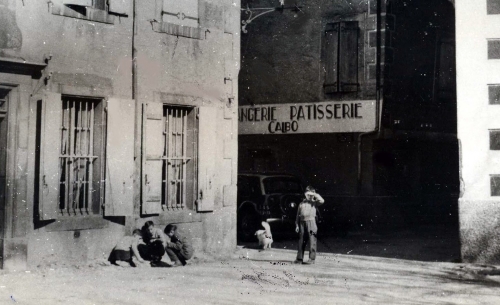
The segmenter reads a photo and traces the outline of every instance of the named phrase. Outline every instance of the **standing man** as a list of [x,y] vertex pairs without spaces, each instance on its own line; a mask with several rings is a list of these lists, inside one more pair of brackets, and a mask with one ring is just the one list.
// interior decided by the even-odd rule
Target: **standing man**
[[[324,199],[318,194],[312,186],[306,186],[305,199],[300,204],[297,211],[296,224],[296,232],[299,233],[299,240],[297,257],[294,263],[297,264],[315,264],[317,241],[317,230],[318,232],[316,221],[316,207],[324,203]],[[309,260],[305,262],[303,260],[305,249],[308,242],[309,242]]]

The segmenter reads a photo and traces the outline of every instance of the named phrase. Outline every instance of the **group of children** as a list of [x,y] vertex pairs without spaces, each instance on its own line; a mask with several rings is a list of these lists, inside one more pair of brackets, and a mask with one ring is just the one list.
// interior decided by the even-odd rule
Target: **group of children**
[[[189,240],[185,237],[180,235],[177,231],[177,226],[172,224],[167,225],[163,231],[155,226],[152,221],[147,221],[141,229],[135,229],[131,236],[126,236],[121,239],[114,248],[110,256],[109,261],[115,265],[120,265],[127,264],[134,267],[149,262],[152,267],[170,267],[185,266],[188,260],[192,258],[194,250]],[[162,257],[166,252],[173,264],[172,266],[161,261]]]
[[[153,221],[147,221],[141,230],[137,229],[134,230],[132,236],[126,236],[121,239],[115,247],[110,257],[110,263],[119,265],[121,261],[127,263],[134,267],[147,261],[150,262],[151,266],[185,266],[187,261],[193,256],[194,250],[190,242],[187,238],[180,235],[177,231],[177,226],[170,224],[165,227],[164,231],[155,227]],[[295,264],[315,264],[317,241],[316,207],[324,203],[324,199],[317,193],[313,187],[308,186],[305,193],[305,197],[298,207],[296,221],[296,231],[299,235],[298,251]],[[162,257],[166,252],[173,264],[169,265],[161,262]],[[305,249],[309,242],[309,261],[303,261]]]

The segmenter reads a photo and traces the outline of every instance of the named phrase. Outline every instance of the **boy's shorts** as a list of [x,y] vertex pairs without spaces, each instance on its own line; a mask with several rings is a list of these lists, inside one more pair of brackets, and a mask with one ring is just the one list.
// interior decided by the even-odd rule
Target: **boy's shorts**
[[113,250],[113,252],[111,256],[111,261],[130,261],[132,257],[131,251],[121,250]]

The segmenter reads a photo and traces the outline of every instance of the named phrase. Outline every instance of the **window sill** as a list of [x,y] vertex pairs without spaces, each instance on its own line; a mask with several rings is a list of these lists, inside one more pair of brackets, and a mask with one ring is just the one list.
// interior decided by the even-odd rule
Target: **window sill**
[[96,229],[100,229],[108,227],[109,221],[105,219],[100,215],[93,215],[95,216],[73,217],[62,217],[57,219],[53,222],[45,226],[45,230],[49,232],[54,231],[68,231],[79,230]]
[[184,223],[201,222],[201,215],[195,211],[193,210],[183,210],[179,211],[166,211],[160,214],[159,217],[159,222],[163,224],[174,223]]
[[74,18],[97,22],[109,24],[114,24],[115,19],[115,15],[110,15],[107,11],[96,9],[90,8],[86,8],[87,15],[81,14],[70,8],[63,5],[52,4],[52,14],[57,15]]
[[196,39],[203,40],[204,38],[202,35],[202,29],[199,27],[195,27],[183,26],[171,23],[165,22],[152,21],[151,23],[154,32],[160,33],[164,33],[170,35],[179,36]]

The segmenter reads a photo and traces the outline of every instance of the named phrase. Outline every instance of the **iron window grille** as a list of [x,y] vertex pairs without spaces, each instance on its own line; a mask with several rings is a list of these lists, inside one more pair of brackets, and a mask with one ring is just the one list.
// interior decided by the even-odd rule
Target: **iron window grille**
[[196,124],[195,109],[191,107],[171,106],[164,106],[163,121],[163,139],[164,143],[163,147],[162,186],[162,203],[163,209],[170,210],[181,210],[186,209],[186,203],[194,201],[196,173],[195,159],[196,151],[196,139],[195,128]]
[[59,211],[62,215],[71,216],[80,216],[100,214],[102,199],[104,195],[104,163],[105,119],[102,100],[98,99],[62,96],[62,104],[61,153],[59,160],[60,178]]

